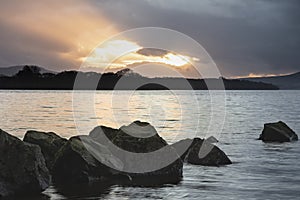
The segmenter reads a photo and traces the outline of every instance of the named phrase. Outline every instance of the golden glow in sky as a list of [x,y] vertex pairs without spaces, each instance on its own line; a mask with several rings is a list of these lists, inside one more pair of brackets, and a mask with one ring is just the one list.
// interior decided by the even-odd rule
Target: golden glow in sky
[[[15,37],[8,35],[9,45],[17,49],[18,55],[23,55],[25,63],[34,58],[34,63],[30,62],[28,64],[46,65],[47,68],[58,67],[65,69],[78,69],[82,65],[88,68],[101,69],[106,69],[109,71],[146,64],[151,64],[150,68],[156,69],[158,75],[165,71],[153,65],[163,65],[176,70],[185,70],[189,69],[193,62],[199,62],[198,58],[191,57],[177,52],[167,51],[161,51],[159,54],[150,52],[146,53],[138,51],[146,48],[143,45],[133,40],[135,39],[124,38],[106,41],[109,38],[123,31],[121,28],[107,17],[96,9],[93,5],[81,0],[66,0],[62,1],[54,0],[50,4],[46,4],[42,1],[27,0],[27,3],[20,3],[16,0],[5,1],[1,5],[0,24],[2,24],[7,32],[15,33]],[[11,15],[12,9],[16,13],[22,13],[19,15]],[[191,69],[188,73],[192,74]]]
[[136,43],[131,41],[125,40],[113,40],[104,43],[104,44],[94,50],[88,57],[82,59],[83,62],[85,62],[84,66],[88,67],[97,68],[104,68],[108,67],[109,69],[118,68],[123,68],[133,66],[140,64],[149,63],[161,64],[166,65],[177,68],[185,67],[200,60],[198,58],[190,57],[186,55],[183,55],[171,52],[164,51],[161,55],[146,55],[139,52],[138,51],[144,48]]
[[248,75],[242,76],[236,76],[230,77],[235,79],[248,78],[256,78],[267,77],[282,76],[290,75],[293,73],[287,73],[273,74],[269,73],[271,74],[261,73],[263,74],[249,73]]
[[[101,42],[105,40],[109,37],[119,32],[113,23],[100,13],[96,11],[93,7],[84,1],[78,0],[66,0],[62,1],[56,0],[46,3],[42,1],[29,0],[22,2],[14,0],[4,1],[1,5],[0,24],[4,24],[6,29],[13,33],[22,33],[15,38],[11,37],[10,45],[17,46],[19,51],[26,56],[35,56],[35,63],[43,65],[45,60],[51,60],[49,67],[54,66],[79,67],[81,63],[81,58],[88,55],[91,50]],[[38,57],[39,53],[47,55]]]

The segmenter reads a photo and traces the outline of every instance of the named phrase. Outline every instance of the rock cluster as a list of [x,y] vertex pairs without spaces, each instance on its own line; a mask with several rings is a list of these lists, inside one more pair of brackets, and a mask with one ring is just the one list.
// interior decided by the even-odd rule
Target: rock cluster
[[[166,184],[175,184],[181,181],[183,174],[183,163],[186,162],[197,165],[216,166],[231,164],[231,162],[224,152],[211,143],[217,141],[211,138],[207,140],[203,140],[199,138],[183,140],[171,145],[170,145],[160,136],[152,125],[145,122],[135,121],[127,126],[123,126],[118,129],[102,126],[96,127],[87,135],[71,137],[69,140],[63,138],[52,132],[48,132],[28,131],[25,135],[23,141],[1,130],[0,131],[0,197],[29,194],[31,195],[38,194],[49,186],[49,184],[53,184],[59,188],[63,188],[70,184],[81,185],[84,187],[92,183],[118,184],[134,186],[150,186]],[[51,176],[53,182],[50,183]]]
[[[122,127],[119,129],[113,129],[106,127],[97,127],[91,132],[89,136],[80,136],[72,137],[61,149],[57,155],[57,159],[53,169],[53,178],[59,184],[65,184],[65,182],[77,183],[106,180],[111,181],[122,182],[122,184],[137,185],[176,183],[180,181],[182,177],[182,171],[183,163],[175,150],[170,147],[164,139],[159,136],[154,127],[147,123],[137,121],[127,126]],[[154,153],[162,148],[167,150],[156,153]],[[174,159],[165,165],[163,165],[170,158]],[[141,137],[136,137],[138,135]]]

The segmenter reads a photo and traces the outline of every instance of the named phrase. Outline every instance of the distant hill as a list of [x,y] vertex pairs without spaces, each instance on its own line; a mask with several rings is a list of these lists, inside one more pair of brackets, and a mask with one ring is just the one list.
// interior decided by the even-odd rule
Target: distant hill
[[81,84],[75,89],[88,90],[116,90],[164,90],[208,90],[207,84],[209,85],[209,89],[216,90],[223,90],[225,85],[225,90],[276,90],[279,88],[269,83],[260,83],[244,80],[232,80],[223,78],[215,79],[195,79],[173,78],[152,78],[144,77],[136,73],[129,69],[124,69],[115,73],[105,73],[103,74],[92,72],[65,71],[57,74],[51,73],[42,73],[39,67],[33,66],[25,66],[13,76],[4,76],[0,77],[0,89],[47,90],[72,90],[77,76],[80,76]]
[[279,87],[279,89],[286,90],[290,89],[293,90],[299,90],[300,88],[300,72],[292,74],[281,76],[266,77],[254,78],[250,78],[240,79],[243,80],[247,80],[251,81],[269,83],[275,85]]
[[[0,77],[1,75],[4,76],[12,76],[16,74],[26,66],[26,65],[20,65],[16,66],[13,66],[1,68],[0,66]],[[31,65],[27,65],[28,66],[32,67],[36,67],[40,69],[40,73],[52,73],[56,74],[57,72],[45,69],[45,68],[37,66]]]

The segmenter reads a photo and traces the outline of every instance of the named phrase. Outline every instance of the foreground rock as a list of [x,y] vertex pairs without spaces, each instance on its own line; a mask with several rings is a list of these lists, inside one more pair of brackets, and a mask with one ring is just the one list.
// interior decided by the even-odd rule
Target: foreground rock
[[122,126],[111,141],[112,145],[108,145],[111,151],[122,160],[124,166],[123,167],[122,171],[125,171],[127,176],[129,176],[131,180],[128,184],[147,185],[152,185],[170,183],[178,183],[182,177],[182,173],[183,163],[176,151],[161,137],[159,135],[153,126],[145,122],[136,121],[127,126]]
[[225,153],[216,146],[211,143],[211,141],[204,140],[199,138],[192,139],[194,140],[189,139],[183,140],[176,143],[172,145],[177,151],[181,156],[182,159],[188,163],[196,165],[211,166],[219,166],[232,164],[231,160],[229,159]]
[[46,166],[44,158],[42,154],[39,146],[30,144],[22,141],[19,139],[7,133],[0,129],[0,197],[10,196],[15,195],[31,195],[38,194],[49,186],[49,172]]
[[60,137],[54,133],[52,132],[45,132],[31,131],[27,131],[24,137],[23,141],[33,144],[35,144],[39,146],[40,147],[46,161],[46,164],[49,170],[51,171],[54,164],[56,154],[59,150],[67,141],[66,139]]
[[298,139],[298,137],[296,133],[283,122],[281,121],[280,121],[276,123],[269,123],[264,125],[264,128],[262,134],[261,134],[259,139],[265,142],[286,142],[297,141]]
[[[112,176],[115,172],[105,165],[100,162],[109,163],[113,166],[118,167],[122,164],[117,158],[113,156],[109,150],[105,146],[98,143],[88,136],[76,136],[71,138],[70,138],[68,142],[63,146],[57,154],[57,158],[55,163],[53,167],[53,176],[54,180],[57,184],[74,183],[86,183],[107,180]],[[99,152],[99,157],[94,157],[91,152],[87,151],[87,147],[93,151]]]
[[119,129],[113,129],[106,127],[98,127],[93,130],[89,136],[80,136],[71,138],[68,142],[59,152],[53,171],[55,181],[61,183],[67,181],[75,182],[79,183],[103,180],[112,180],[113,182],[127,185],[158,185],[168,183],[176,183],[180,181],[182,177],[182,172],[183,164],[176,151],[168,145],[166,141],[159,136],[153,126],[147,123],[136,121],[128,126],[124,126]]

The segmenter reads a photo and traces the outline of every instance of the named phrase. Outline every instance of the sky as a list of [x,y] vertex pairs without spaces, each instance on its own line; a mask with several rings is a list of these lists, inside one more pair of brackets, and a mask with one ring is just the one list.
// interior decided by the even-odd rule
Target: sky
[[[217,65],[222,75],[226,77],[241,77],[291,73],[300,71],[300,28],[299,24],[300,16],[300,0],[294,0],[194,0],[159,0],[155,1],[147,0],[50,0],[39,1],[33,0],[0,0],[0,67],[4,67],[23,64],[33,64],[43,66],[51,70],[60,71],[78,68],[93,51],[98,69],[111,57],[123,50],[132,49],[136,50],[117,59],[111,67],[115,69],[140,65],[147,65],[147,73],[169,75],[165,67],[186,72],[194,62],[198,62],[202,60],[201,56],[187,54],[170,49],[164,50],[146,49],[141,42],[126,38],[109,42],[105,48],[96,48],[103,42],[120,32],[135,28],[146,27],[161,27],[171,29],[185,34],[201,44]],[[192,76],[193,70],[190,70],[185,76]]]

